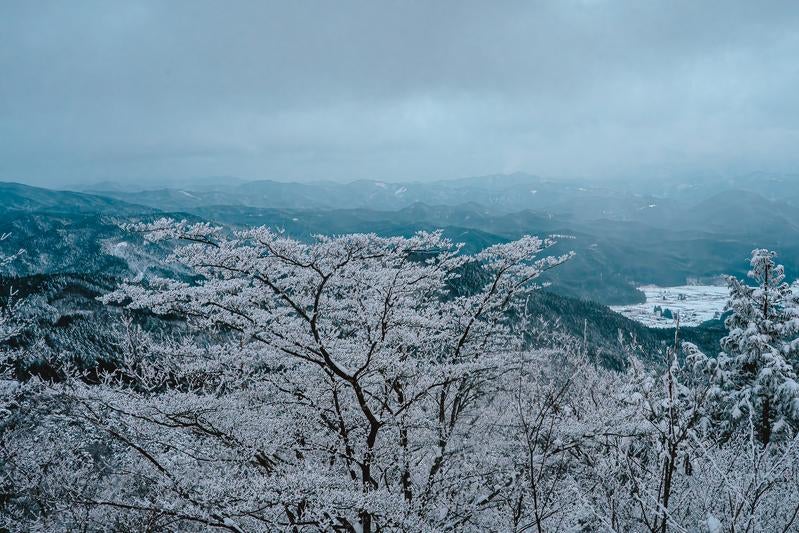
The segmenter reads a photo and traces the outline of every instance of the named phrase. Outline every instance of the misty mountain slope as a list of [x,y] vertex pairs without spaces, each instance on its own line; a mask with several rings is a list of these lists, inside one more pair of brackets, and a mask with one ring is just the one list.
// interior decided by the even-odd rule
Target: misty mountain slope
[[618,273],[612,265],[620,258],[634,254],[634,249],[610,242],[599,245],[595,236],[573,231],[566,226],[564,221],[528,211],[504,215],[494,215],[486,207],[475,204],[455,206],[433,206],[417,203],[409,207],[395,211],[381,211],[364,209],[328,210],[273,209],[220,206],[189,210],[192,214],[215,222],[245,226],[264,225],[283,230],[287,235],[304,240],[315,234],[341,234],[359,232],[374,232],[381,235],[409,235],[419,230],[430,231],[442,228],[445,235],[454,241],[464,243],[464,252],[473,253],[490,245],[515,239],[527,234],[545,237],[551,234],[569,235],[575,238],[564,238],[548,253],[563,254],[573,251],[578,252],[575,257],[555,271],[545,274],[543,281],[553,283],[553,289],[564,295],[594,300],[610,304],[642,301],[643,294],[636,290],[631,280]]
[[737,176],[719,176],[700,173],[691,177],[674,176],[666,179],[642,179],[625,183],[618,181],[614,185],[621,190],[635,190],[661,198],[668,198],[682,204],[696,203],[712,197],[722,191],[743,191],[757,194],[771,201],[784,202],[790,205],[799,206],[799,174],[764,172],[760,171]]
[[[369,231],[384,235],[410,235],[416,231],[442,229],[449,238],[464,243],[467,253],[529,234],[544,236],[555,234],[574,236],[558,244],[551,253],[577,252],[574,259],[545,278],[562,294],[609,304],[624,304],[640,301],[644,297],[634,287],[643,284],[678,285],[694,280],[707,282],[725,274],[745,275],[748,252],[755,247],[769,247],[778,250],[791,280],[799,273],[799,238],[797,209],[785,203],[771,201],[753,192],[721,191],[708,199],[667,209],[660,203],[634,207],[623,217],[585,218],[607,210],[598,195],[608,195],[608,189],[581,190],[570,185],[560,185],[562,200],[585,194],[597,205],[578,216],[574,211],[553,212],[524,209],[510,212],[475,201],[454,205],[416,202],[395,210],[368,208],[331,209],[323,208],[265,208],[238,204],[202,205],[205,201],[223,200],[238,189],[267,187],[287,204],[308,202],[329,192],[328,202],[352,188],[352,202],[359,201],[358,191],[374,188],[375,182],[318,185],[259,182],[233,184],[225,191],[155,191],[170,197],[161,206],[193,204],[170,215],[242,227],[265,225],[304,240],[315,234],[338,234]],[[119,260],[140,271],[149,260],[136,246],[126,247],[127,237],[114,227],[113,217],[102,218],[98,214],[112,212],[117,218],[148,210],[142,216],[156,216],[155,208],[93,195],[57,192],[12,185],[13,199],[0,212],[37,215],[34,219],[0,227],[17,235],[6,247],[18,244],[37,231],[41,235],[25,242],[34,254],[39,254],[53,270],[76,269],[83,263],[87,269],[118,268]],[[460,190],[465,195],[499,186],[495,198],[532,182],[549,188],[550,182],[524,175],[433,182],[425,187]],[[96,219],[64,214],[57,217],[38,208],[64,212],[84,210],[95,213]],[[91,243],[92,239],[103,241],[102,247]],[[613,201],[624,202],[625,195]],[[110,253],[116,261],[103,256]]]
[[723,191],[697,204],[682,220],[683,227],[689,226],[700,227],[717,233],[736,234],[757,237],[770,234],[776,239],[787,237],[793,240],[799,235],[799,207],[795,207],[779,201],[769,200],[757,193],[745,191]]
[[58,191],[24,185],[18,183],[0,182],[0,211],[15,211],[42,212],[68,214],[93,214],[126,215],[145,213],[151,213],[157,210],[151,207],[129,203],[122,200],[90,194],[68,191]]
[[769,199],[756,192],[745,190],[721,190],[703,199],[673,203],[668,207],[658,205],[634,218],[638,222],[673,231],[698,231],[717,234],[760,237],[766,235],[778,236],[799,234],[799,208],[780,200]]
[[[232,224],[265,225],[282,228],[289,234],[303,238],[314,233],[340,233],[374,231],[384,234],[407,234],[413,230],[443,228],[456,240],[465,240],[470,249],[495,241],[511,240],[525,234],[548,235],[553,233],[574,236],[560,243],[553,253],[563,253],[572,250],[578,253],[574,259],[550,275],[550,279],[561,293],[611,304],[638,301],[643,297],[633,286],[643,284],[678,285],[694,280],[709,282],[724,274],[746,275],[746,259],[753,248],[764,246],[778,250],[791,278],[799,272],[799,239],[791,238],[790,226],[781,227],[776,210],[773,217],[767,201],[762,199],[767,209],[750,210],[766,221],[764,229],[753,223],[748,233],[741,234],[734,228],[725,234],[723,225],[709,223],[721,217],[735,218],[738,211],[731,207],[719,207],[718,212],[703,208],[688,211],[694,218],[693,222],[680,212],[674,216],[675,221],[656,221],[658,225],[632,220],[599,219],[586,222],[573,217],[539,213],[529,210],[500,214],[477,203],[454,206],[434,206],[418,203],[396,211],[384,211],[364,209],[330,210],[267,209],[217,206],[190,210],[193,214],[209,220]],[[747,218],[739,216],[737,226],[747,231]],[[472,244],[471,239],[480,235],[480,239]],[[735,194],[726,194],[727,198],[736,199]],[[679,225],[682,215],[688,220]]]
[[507,241],[508,239],[474,227],[442,223],[442,221],[415,216],[403,210],[395,212],[387,212],[362,209],[333,210],[285,209],[253,208],[230,206],[214,206],[188,210],[194,216],[217,223],[241,227],[267,226],[299,239],[307,239],[318,234],[373,233],[381,235],[401,235],[408,236],[418,231],[443,230],[446,236],[456,242],[463,242],[467,250],[478,251],[490,245]]
[[171,178],[167,180],[150,177],[138,179],[134,181],[116,181],[111,179],[91,182],[77,182],[66,189],[104,196],[108,196],[112,193],[137,193],[145,190],[152,191],[167,189],[208,192],[215,191],[223,191],[233,185],[238,185],[248,181],[234,176],[224,175],[209,175],[207,176],[194,176],[190,178]]
[[0,233],[8,233],[9,237],[0,243],[0,250],[10,253],[23,248],[26,252],[7,267],[13,275],[27,275],[36,273],[69,272],[120,274],[127,271],[127,263],[123,260],[107,253],[105,247],[110,240],[123,238],[120,229],[102,216],[91,214],[56,214],[20,212],[0,212]]
[[526,174],[497,175],[439,181],[390,183],[372,180],[361,180],[348,183],[326,182],[303,183],[281,182],[267,180],[233,183],[228,187],[211,191],[168,188],[130,192],[110,189],[101,193],[128,202],[140,203],[164,210],[182,210],[213,205],[233,205],[264,208],[344,209],[363,208],[382,210],[397,210],[419,203],[448,206],[475,203],[497,212],[509,212],[527,209],[587,218],[608,217],[631,218],[635,210],[644,208],[654,202],[652,198],[617,191],[597,185],[550,180]]
[[720,193],[741,196],[752,192],[765,200],[799,206],[799,176],[777,176],[763,173],[734,178],[700,177],[684,181],[679,179],[657,180],[645,177],[631,181],[605,181],[553,180],[521,173],[422,182],[385,182],[374,180],[360,180],[346,183],[321,181],[300,183],[266,180],[248,181],[236,178],[221,178],[215,183],[207,179],[195,184],[187,180],[167,187],[141,187],[137,190],[130,184],[105,183],[86,187],[81,190],[166,210],[177,210],[214,205],[236,205],[267,208],[302,208],[325,209],[367,208],[381,210],[397,210],[420,202],[432,205],[455,205],[477,203],[497,212],[509,212],[528,209],[586,220],[596,219],[637,220],[655,225],[658,220],[668,225],[685,217],[691,221],[691,212]]
[[564,228],[566,223],[560,219],[536,213],[528,210],[507,215],[500,215],[479,204],[463,204],[455,206],[429,204],[418,202],[407,207],[392,211],[363,208],[341,209],[256,208],[240,206],[210,206],[186,210],[191,214],[221,223],[246,226],[259,225],[276,226],[301,232],[316,233],[341,233],[357,231],[370,231],[369,226],[379,232],[388,228],[412,226],[422,224],[438,227],[466,227],[480,231],[508,236],[516,236],[533,231],[551,233]]
[[[142,246],[142,237],[120,229],[119,224],[127,220],[149,220],[165,215],[152,208],[94,195],[44,189],[0,182],[0,235],[8,234],[0,243],[0,252],[11,254],[24,249],[23,254],[6,267],[9,275],[22,276],[37,274],[72,273],[90,275],[121,276],[147,269],[164,258],[168,250],[164,245]],[[175,216],[196,220],[192,215],[183,213]]]
[[153,189],[155,190],[137,191],[133,192],[124,190],[92,191],[92,194],[102,195],[122,201],[149,206],[153,209],[164,211],[181,211],[211,205],[246,205],[240,196],[224,191],[219,191],[172,189]]

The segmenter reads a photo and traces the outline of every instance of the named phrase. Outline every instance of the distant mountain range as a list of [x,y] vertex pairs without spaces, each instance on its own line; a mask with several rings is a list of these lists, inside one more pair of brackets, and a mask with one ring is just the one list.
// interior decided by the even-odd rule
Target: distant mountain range
[[207,178],[194,185],[188,183],[180,187],[148,187],[132,191],[131,186],[109,182],[84,187],[82,191],[170,211],[217,205],[289,209],[353,209],[396,210],[418,203],[440,206],[452,206],[475,203],[495,211],[510,212],[529,210],[588,220],[594,219],[633,220],[669,223],[688,214],[686,210],[721,193],[740,191],[756,194],[764,200],[799,208],[799,176],[777,176],[752,174],[738,178],[705,178],[694,181],[638,181],[601,183],[588,181],[554,180],[521,173],[438,181],[394,183],[371,180],[361,180],[348,183],[328,182],[297,183],[265,180],[249,181],[229,177]]
[[111,197],[79,192],[51,190],[17,183],[0,182],[0,209],[4,212],[15,211],[68,214],[91,214],[126,215],[139,214],[159,210],[143,205],[136,205]]
[[577,257],[547,277],[561,294],[612,304],[630,303],[644,297],[634,287],[641,284],[677,285],[692,280],[711,280],[725,273],[745,275],[748,252],[756,246],[777,249],[790,277],[799,273],[799,205],[792,199],[799,198],[799,179],[749,176],[736,180],[705,180],[694,186],[643,182],[637,189],[628,184],[603,185],[560,182],[523,174],[515,174],[407,184],[360,181],[349,183],[286,183],[270,181],[248,182],[231,178],[207,180],[195,189],[179,188],[133,191],[111,183],[94,186],[93,192],[55,191],[11,183],[0,183],[0,232],[12,232],[12,237],[0,245],[3,249],[28,248],[28,257],[17,265],[21,274],[37,272],[37,265],[49,272],[96,272],[115,273],[143,268],[150,259],[135,244],[135,237],[122,233],[115,224],[122,219],[161,216],[189,217],[234,226],[267,225],[284,229],[288,234],[303,239],[319,233],[375,232],[381,234],[409,234],[419,230],[443,229],[448,237],[465,244],[468,252],[527,234],[573,236],[559,244],[554,252],[577,251]]

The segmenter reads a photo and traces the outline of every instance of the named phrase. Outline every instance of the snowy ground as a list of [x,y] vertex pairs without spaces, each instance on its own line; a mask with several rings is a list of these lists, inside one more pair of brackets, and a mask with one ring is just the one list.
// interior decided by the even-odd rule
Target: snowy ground
[[722,311],[729,295],[727,286],[707,285],[687,285],[671,287],[644,286],[639,288],[646,294],[646,303],[610,307],[616,312],[650,327],[674,327],[674,319],[662,316],[654,311],[658,305],[662,310],[669,309],[674,315],[679,312],[681,326],[694,326],[718,316]]

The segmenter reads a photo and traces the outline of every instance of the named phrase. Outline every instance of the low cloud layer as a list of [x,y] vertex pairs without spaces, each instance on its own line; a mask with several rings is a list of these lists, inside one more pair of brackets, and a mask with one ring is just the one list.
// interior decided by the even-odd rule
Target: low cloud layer
[[799,8],[795,2],[595,1],[509,2],[350,2],[185,2],[5,2],[0,9],[0,179],[55,185],[106,180],[130,180],[233,175],[255,179],[307,180],[376,178],[420,180],[523,170],[549,176],[607,177],[796,170],[799,159]]

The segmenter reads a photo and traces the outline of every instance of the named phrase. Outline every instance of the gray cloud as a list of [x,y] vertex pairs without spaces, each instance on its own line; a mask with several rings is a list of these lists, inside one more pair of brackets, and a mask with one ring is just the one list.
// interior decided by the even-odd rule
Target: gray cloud
[[221,2],[184,1],[84,2],[3,2],[0,12],[0,178],[45,183],[233,174],[251,178],[294,179],[423,179],[521,170],[553,176],[601,176],[700,171],[793,170],[799,161],[799,7],[793,2],[627,1],[475,2],[461,1]]

